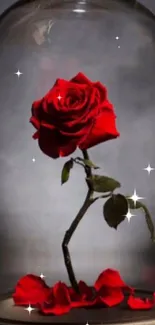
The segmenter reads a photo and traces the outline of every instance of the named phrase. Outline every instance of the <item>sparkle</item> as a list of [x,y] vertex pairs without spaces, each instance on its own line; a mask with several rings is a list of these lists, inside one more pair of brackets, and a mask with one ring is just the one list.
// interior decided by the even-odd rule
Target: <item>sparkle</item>
[[133,216],[136,216],[132,214],[129,208],[128,211],[126,215],[125,215],[128,220],[129,223],[131,219]]
[[62,98],[60,94],[59,95],[57,98],[57,99],[61,100],[61,98]]
[[33,310],[34,310],[36,309],[32,308],[30,304],[29,305],[26,309],[25,307],[25,310],[28,311],[29,315],[30,315]]
[[44,274],[41,273],[40,276],[41,279],[45,278]]
[[120,49],[120,46],[117,47]]
[[32,158],[32,162],[35,162],[36,161],[35,158]]
[[15,74],[18,76],[19,79],[20,75],[24,74],[18,70]]
[[146,170],[150,176],[151,171],[155,170],[155,169],[150,166],[150,164],[148,164],[148,166],[142,170]]
[[135,208],[136,206],[136,202],[142,199],[145,199],[143,197],[139,197],[136,192],[136,190],[134,190],[134,194],[130,197],[128,197],[134,201]]
[[115,36],[117,37],[114,39],[119,40],[119,36]]

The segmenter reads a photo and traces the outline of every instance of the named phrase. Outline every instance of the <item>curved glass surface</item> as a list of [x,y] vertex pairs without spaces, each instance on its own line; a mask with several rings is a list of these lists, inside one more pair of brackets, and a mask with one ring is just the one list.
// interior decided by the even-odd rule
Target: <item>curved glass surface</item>
[[[99,80],[107,86],[110,100],[115,104],[117,118],[117,124],[121,135],[119,139],[102,144],[90,149],[91,159],[103,168],[103,172],[121,181],[123,192],[132,195],[135,187],[139,196],[144,197],[153,217],[155,210],[154,198],[155,194],[154,170],[150,175],[143,169],[149,165],[155,168],[155,93],[154,89],[155,79],[155,22],[152,16],[136,7],[120,1],[101,0],[87,1],[50,1],[40,0],[29,2],[17,7],[6,15],[0,23],[0,122],[0,198],[1,278],[4,285],[10,288],[21,275],[26,273],[45,274],[49,283],[53,283],[58,280],[68,281],[61,249],[61,243],[64,235],[81,204],[86,191],[83,172],[80,168],[75,168],[68,183],[61,188],[60,177],[65,158],[53,160],[43,155],[35,141],[31,138],[34,130],[29,122],[32,101],[42,97],[51,88],[57,77],[68,79],[81,71],[94,81]],[[155,279],[152,275],[155,267],[154,252],[142,212],[137,212],[129,223],[123,222],[117,232],[107,226],[102,215],[102,202],[98,202],[90,209],[77,230],[69,246],[76,275],[89,283],[93,282],[100,271],[108,267],[118,269],[129,284],[151,287],[155,284]],[[15,74],[18,70],[22,73],[19,77]]]

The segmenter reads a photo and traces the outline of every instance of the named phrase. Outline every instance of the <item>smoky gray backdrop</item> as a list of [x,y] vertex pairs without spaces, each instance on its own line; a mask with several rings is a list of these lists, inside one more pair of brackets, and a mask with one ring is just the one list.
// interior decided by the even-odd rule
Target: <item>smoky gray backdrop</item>
[[[149,164],[155,167],[155,64],[155,22],[153,18],[142,11],[137,11],[125,2],[113,1],[98,1],[99,7],[93,7],[86,0],[80,5],[77,1],[66,5],[63,1],[56,7],[48,6],[52,1],[45,1],[48,7],[44,8],[45,0],[39,0],[13,10],[0,22],[0,119],[1,123],[0,132],[0,277],[1,291],[6,291],[13,288],[18,278],[27,273],[39,275],[43,273],[46,277],[46,282],[51,285],[59,280],[69,283],[63,260],[61,244],[64,235],[83,202],[86,192],[83,170],[77,166],[72,170],[69,182],[62,187],[60,179],[61,171],[67,157],[53,160],[44,155],[32,137],[34,130],[29,121],[32,102],[41,97],[50,89],[57,77],[68,79],[82,70],[91,80],[99,80],[108,87],[110,100],[114,103],[117,116],[117,125],[121,135],[118,139],[101,144],[89,150],[91,159],[102,168],[100,172],[113,177],[120,181],[122,185],[120,192],[132,195],[135,187],[139,196],[144,197],[155,223],[155,170],[149,175],[143,169]],[[93,283],[100,272],[106,268],[117,268],[127,282],[145,288],[155,288],[155,247],[151,242],[143,213],[136,211],[136,216],[132,218],[130,224],[126,221],[120,225],[117,231],[108,227],[104,220],[102,211],[103,201],[96,203],[90,208],[81,222],[69,245],[74,269],[78,279],[83,279],[89,284]],[[0,1],[0,10],[3,11],[12,1]],[[72,12],[77,5],[86,9],[84,13]],[[19,78],[14,74],[18,69],[23,73]],[[154,0],[146,0],[147,4],[153,7]],[[78,149],[73,156],[80,156]]]

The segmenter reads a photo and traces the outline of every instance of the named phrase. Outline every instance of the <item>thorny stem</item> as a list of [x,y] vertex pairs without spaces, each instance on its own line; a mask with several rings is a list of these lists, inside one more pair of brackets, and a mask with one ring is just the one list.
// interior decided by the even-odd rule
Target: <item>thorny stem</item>
[[[87,183],[88,189],[88,191],[85,199],[83,204],[75,218],[66,232],[62,243],[62,248],[63,252],[64,260],[68,274],[68,276],[72,286],[77,293],[79,293],[79,288],[78,283],[76,279],[72,264],[70,255],[68,247],[68,245],[79,223],[88,209],[96,200],[100,198],[101,197],[93,198],[93,194],[94,192],[90,184]],[[91,167],[85,166],[84,167],[87,179],[88,178],[92,176],[92,171]],[[87,150],[82,150],[83,155],[84,159],[88,159],[89,161],[89,156]],[[109,195],[104,196],[107,197],[111,195]]]

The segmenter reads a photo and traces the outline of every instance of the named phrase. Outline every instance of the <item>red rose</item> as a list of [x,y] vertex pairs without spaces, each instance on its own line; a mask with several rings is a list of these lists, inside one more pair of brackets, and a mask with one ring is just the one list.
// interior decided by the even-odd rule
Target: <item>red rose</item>
[[60,156],[67,156],[74,152],[78,146],[82,150],[87,149],[99,143],[115,138],[119,136],[115,123],[115,118],[116,118],[112,104],[107,100],[107,91],[104,85],[99,82],[92,82],[85,76],[81,73],[79,73],[69,81],[61,79],[57,79],[52,89],[40,100],[33,103],[32,108],[32,116],[30,121],[37,130],[33,137],[39,141],[40,149],[47,155],[53,158],[57,158]]

